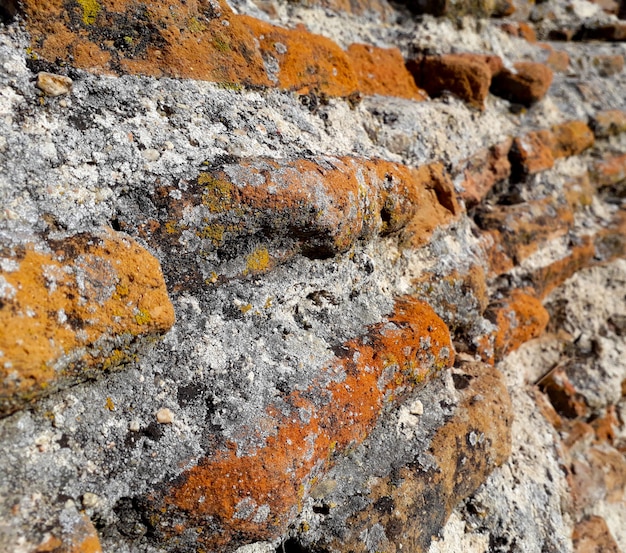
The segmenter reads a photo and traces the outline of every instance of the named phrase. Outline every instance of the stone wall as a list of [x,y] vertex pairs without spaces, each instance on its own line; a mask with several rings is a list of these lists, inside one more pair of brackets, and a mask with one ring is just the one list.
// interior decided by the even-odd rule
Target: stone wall
[[610,0],[409,1],[393,5],[384,0],[169,0],[1,0],[0,13],[0,550],[15,552],[389,553],[626,551],[626,73],[626,4]]

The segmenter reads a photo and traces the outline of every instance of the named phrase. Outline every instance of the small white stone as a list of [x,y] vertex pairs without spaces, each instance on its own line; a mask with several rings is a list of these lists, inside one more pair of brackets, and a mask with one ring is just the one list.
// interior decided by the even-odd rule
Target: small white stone
[[82,504],[84,508],[92,508],[97,506],[100,501],[100,499],[98,495],[91,492],[85,492],[82,497]]
[[157,150],[152,148],[148,148],[142,152],[143,157],[148,161],[154,162],[158,160],[160,158],[160,154]]
[[54,97],[69,93],[72,87],[73,81],[68,77],[45,72],[40,72],[37,76],[37,87],[41,89],[48,96]]
[[133,432],[138,432],[140,429],[140,423],[138,419],[134,419],[130,421],[129,426],[129,430]]
[[174,416],[172,412],[169,408],[161,408],[156,414],[157,422],[161,424],[168,424],[172,423]]
[[415,400],[410,406],[409,410],[412,415],[421,416],[424,412],[424,408],[422,402],[419,400]]

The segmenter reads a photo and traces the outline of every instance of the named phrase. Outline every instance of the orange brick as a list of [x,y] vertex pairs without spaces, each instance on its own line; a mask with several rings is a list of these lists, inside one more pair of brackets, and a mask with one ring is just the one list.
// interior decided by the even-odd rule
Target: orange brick
[[552,153],[555,159],[579,154],[594,144],[594,134],[585,122],[579,121],[570,121],[565,123],[552,127],[552,134],[554,138],[554,142],[552,146]]
[[384,49],[362,44],[353,44],[349,47],[348,52],[357,76],[359,89],[363,93],[369,95],[377,94],[401,97],[420,101],[427,98],[427,93],[417,87],[413,78],[406,68],[404,60],[400,52],[397,48]]
[[548,67],[554,71],[560,73],[565,73],[569,69],[570,61],[569,54],[563,50],[559,50],[553,49],[549,44],[542,44],[541,47],[549,51],[548,52],[545,62]]
[[553,149],[554,141],[554,137],[550,131],[542,130],[541,131],[531,132],[519,137],[515,138],[510,152],[511,170],[514,178],[519,179],[551,168],[554,163]]
[[[289,393],[279,408],[269,407],[265,416],[275,431],[257,451],[239,456],[233,447],[215,452],[187,471],[161,495],[147,499],[152,519],[165,538],[188,529],[198,529],[198,543],[215,551],[259,539],[273,539],[281,535],[297,512],[314,474],[318,475],[332,464],[333,453],[361,443],[374,425],[384,405],[431,378],[444,368],[452,365],[454,358],[448,330],[428,305],[407,296],[397,301],[394,313],[385,322],[370,327],[365,336],[347,342],[340,349],[341,353],[312,387],[317,398],[327,398],[322,404],[315,404],[307,391]],[[305,421],[297,414],[304,408],[312,415]],[[171,518],[183,522],[176,528],[169,525]],[[254,434],[256,428],[241,429]]]
[[[461,398],[461,404],[455,414],[442,425],[431,442],[428,466],[404,465],[386,475],[379,475],[369,480],[359,495],[363,496],[362,507],[346,520],[340,537],[332,531],[318,539],[317,543],[326,551],[338,551],[394,553],[398,551],[427,552],[433,536],[438,534],[454,507],[481,485],[492,470],[503,463],[510,454],[512,411],[510,399],[503,379],[496,369],[479,363],[469,363],[454,371],[453,378],[461,383],[457,392]],[[367,536],[372,527],[381,528],[386,536],[394,536],[393,540],[380,540],[375,547],[368,547]],[[420,513],[416,517],[405,513]]]
[[451,222],[462,212],[457,202],[453,184],[449,175],[441,163],[433,163],[411,170],[413,179],[417,186],[417,208],[414,215],[402,231],[402,244],[406,247],[418,248],[427,243],[437,227]]
[[626,180],[626,154],[620,154],[614,155],[608,154],[602,159],[594,162],[590,170],[590,175],[594,184],[600,187],[611,186]]
[[578,271],[590,265],[595,255],[595,248],[592,240],[587,236],[580,245],[573,247],[569,255],[533,273],[532,278],[533,287],[539,297],[544,298],[553,290]]
[[517,289],[511,292],[509,296],[493,307],[490,315],[497,326],[494,345],[496,360],[517,349],[526,342],[541,335],[545,329],[549,320],[549,314],[539,300],[521,290]]
[[514,64],[514,72],[504,68],[499,74],[494,76],[491,87],[491,92],[513,102],[525,105],[530,105],[542,99],[546,94],[549,89],[552,82],[553,76],[551,69],[544,64],[533,62],[518,62]]
[[307,32],[304,28],[286,29],[269,24],[249,16],[239,16],[241,22],[253,35],[259,43],[259,48],[265,60],[274,59],[279,68],[277,73],[267,75],[281,88],[305,94],[312,91],[334,96],[349,96],[357,92],[358,86],[355,72],[347,55],[336,43],[325,37]]
[[597,138],[607,138],[610,136],[619,134],[626,131],[626,112],[621,110],[608,110],[597,112],[591,121],[591,126]]
[[136,338],[163,334],[174,323],[174,309],[169,299],[158,261],[134,241],[111,231],[100,236],[82,234],[58,241],[48,241],[49,252],[40,245],[31,244],[13,251],[5,251],[5,270],[0,270],[3,294],[0,310],[0,326],[8,330],[0,334],[0,350],[3,354],[0,370],[0,413],[5,414],[24,406],[27,402],[104,370],[132,361],[134,355],[130,346]]
[[620,549],[612,535],[604,519],[598,516],[589,515],[575,525],[572,538],[575,553],[594,553],[600,551],[604,553],[619,553]]
[[[414,247],[427,241],[437,227],[452,220],[459,212],[451,181],[440,164],[415,168],[378,159],[366,160],[349,157],[335,158],[280,160],[262,158],[243,160],[239,163],[208,168],[200,173],[195,183],[184,192],[180,200],[172,200],[168,189],[158,189],[154,200],[163,210],[167,218],[159,222],[156,231],[145,232],[145,238],[159,247],[175,247],[182,233],[191,229],[202,241],[202,249],[213,250],[228,241],[244,247],[246,238],[258,237],[259,229],[271,230],[272,240],[282,236],[281,251],[277,259],[285,259],[299,251],[310,257],[321,258],[347,251],[358,240],[402,231],[401,240],[406,247]],[[194,210],[200,224],[192,228],[181,222],[185,210]],[[265,268],[274,264],[274,252],[265,250],[269,255]],[[266,247],[272,248],[268,237]]]
[[439,56],[431,55],[422,56],[408,62],[407,67],[414,77],[416,84],[427,91],[429,95],[436,97],[441,95],[444,91],[448,91],[477,108],[484,109],[484,102],[488,94],[495,60],[488,61],[486,56],[467,54],[448,54]]
[[539,200],[507,206],[493,206],[488,210],[477,214],[476,218],[481,228],[499,231],[502,238],[502,243],[508,256],[519,263],[537,250],[542,244],[566,233],[573,225],[574,217],[570,206],[552,198]]
[[167,4],[153,0],[144,1],[147,22],[142,27],[146,32],[115,37],[113,30],[125,22],[136,18],[133,4],[119,0],[107,0],[97,3],[77,3],[67,11],[59,0],[44,3],[26,0],[27,26],[32,37],[34,50],[44,59],[69,61],[75,67],[97,72],[119,74],[137,74],[206,80],[221,83],[260,87],[278,87],[305,93],[313,91],[332,96],[349,96],[357,91],[356,75],[346,54],[334,41],[301,29],[285,29],[248,16],[234,14],[225,2],[220,0],[210,5],[173,0]]
[[461,163],[464,178],[459,185],[463,188],[460,196],[466,203],[467,207],[472,207],[481,202],[496,183],[509,177],[511,173],[511,165],[508,158],[508,154],[512,145],[512,139],[509,138],[502,142],[487,149],[482,150]]

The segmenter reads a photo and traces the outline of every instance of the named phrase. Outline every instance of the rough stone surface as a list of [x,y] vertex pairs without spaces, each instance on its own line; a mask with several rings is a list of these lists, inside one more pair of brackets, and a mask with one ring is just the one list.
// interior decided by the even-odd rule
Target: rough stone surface
[[3,415],[0,419],[0,550],[15,552],[225,553],[416,552],[567,553],[583,549],[626,550],[626,402],[626,231],[624,159],[626,155],[623,23],[611,6],[567,0],[390,4],[385,0],[227,1],[27,0],[0,3],[0,377]]

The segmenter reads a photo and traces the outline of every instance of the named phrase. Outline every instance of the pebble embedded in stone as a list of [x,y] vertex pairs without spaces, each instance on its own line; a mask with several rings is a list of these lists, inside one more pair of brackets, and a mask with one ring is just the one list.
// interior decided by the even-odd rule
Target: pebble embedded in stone
[[94,493],[90,492],[86,492],[82,497],[82,504],[84,508],[93,508],[99,503],[100,499],[98,495]]
[[169,408],[161,408],[156,414],[157,422],[160,424],[168,424],[172,423],[174,416],[172,412]]
[[40,72],[37,76],[37,87],[43,91],[48,96],[55,97],[67,94],[71,91],[73,81],[68,77],[45,72]]

